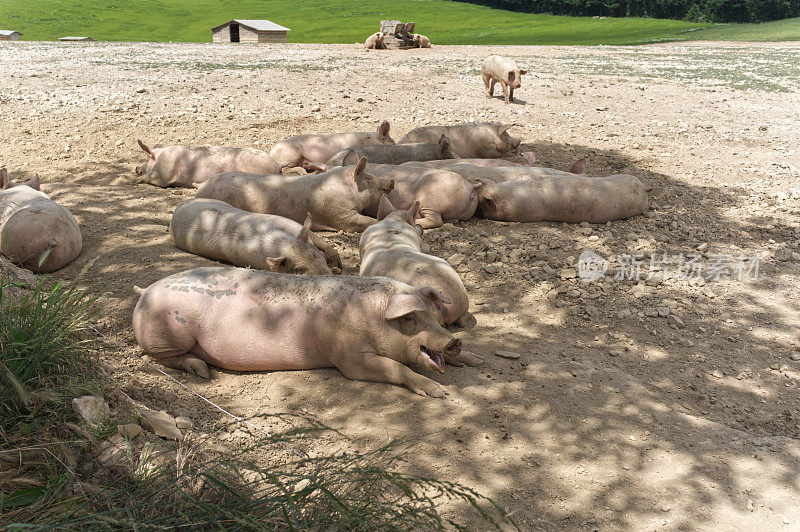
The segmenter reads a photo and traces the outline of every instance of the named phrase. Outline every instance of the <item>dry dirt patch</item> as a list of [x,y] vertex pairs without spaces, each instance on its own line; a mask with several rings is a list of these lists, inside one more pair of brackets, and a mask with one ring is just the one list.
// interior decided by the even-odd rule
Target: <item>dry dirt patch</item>
[[[791,354],[800,351],[798,293],[800,102],[800,45],[696,44],[628,48],[510,47],[445,47],[405,52],[366,52],[350,45],[217,46],[193,44],[98,44],[10,43],[0,48],[2,71],[0,160],[17,179],[40,174],[45,191],[77,215],[85,239],[80,259],[55,276],[107,287],[102,331],[136,351],[130,325],[135,285],[145,286],[171,273],[212,263],[174,248],[167,230],[172,209],[193,192],[130,184],[141,157],[135,139],[154,145],[182,143],[265,147],[296,133],[373,129],[384,118],[391,120],[394,138],[420,124],[483,120],[515,122],[514,132],[545,166],[566,169],[579,157],[589,156],[589,174],[632,173],[648,185],[652,207],[645,216],[606,225],[512,224],[476,220],[425,232],[430,252],[445,258],[462,254],[460,267],[479,325],[457,334],[468,348],[488,358],[481,368],[450,368],[440,380],[452,391],[445,400],[423,399],[397,387],[345,380],[336,370],[243,374],[217,370],[209,383],[172,372],[177,378],[239,415],[304,411],[341,430],[345,438],[319,443],[346,450],[378,445],[394,437],[419,438],[407,468],[471,484],[512,510],[522,528],[792,528],[800,523],[798,468],[800,455],[800,364]],[[586,284],[573,276],[579,255],[587,249],[609,258],[640,253],[646,274],[652,257],[697,253],[707,269],[715,256],[760,258],[758,281],[719,280],[702,283],[656,277],[642,283],[614,277],[625,266],[613,259],[604,281]],[[230,445],[248,436],[219,430],[228,421],[131,356],[109,348],[101,360],[128,395],[152,407],[193,418],[197,427]],[[492,52],[512,56],[528,71],[514,106],[484,98],[479,73],[481,59]],[[358,272],[357,235],[330,234],[350,274]],[[521,353],[517,361],[493,356],[498,349]]]

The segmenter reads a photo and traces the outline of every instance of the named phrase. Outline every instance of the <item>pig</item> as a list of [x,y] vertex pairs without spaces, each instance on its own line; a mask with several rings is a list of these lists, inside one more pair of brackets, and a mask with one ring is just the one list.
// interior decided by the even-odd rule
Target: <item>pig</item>
[[482,166],[461,162],[461,160],[453,160],[451,164],[444,167],[445,170],[456,173],[471,182],[475,182],[479,179],[489,180],[495,182],[502,182],[514,179],[533,176],[553,176],[570,177],[576,174],[546,167],[515,166],[508,166],[496,167]]
[[432,308],[444,297],[432,287],[417,288],[388,278],[335,275],[327,276],[304,276],[230,267],[208,267],[193,269],[163,278],[143,290],[135,287],[140,296],[133,313],[132,324],[136,339],[146,353],[163,365],[205,378],[211,378],[207,364],[234,371],[275,371],[337,367],[345,377],[357,380],[397,384],[423,396],[442,397],[448,392],[442,385],[408,368],[412,364],[444,373],[446,357],[457,358],[462,344],[438,324]]
[[419,216],[419,201],[414,201],[408,210],[397,210],[386,195],[381,197],[378,215],[379,222],[371,226],[362,234],[359,247],[361,260],[359,275],[388,277],[417,287],[432,286],[447,299],[435,304],[434,313],[443,327],[454,323],[463,326],[467,323],[469,303],[467,292],[459,276],[444,259],[420,252],[422,229],[415,223]]
[[532,167],[536,161],[536,155],[532,152],[522,152],[521,154],[525,160],[525,164],[502,159],[483,159],[479,158],[430,160],[422,162],[411,161],[400,164],[426,166],[433,168],[438,168],[447,169],[449,166],[457,164],[467,164],[475,166],[492,167]]
[[394,140],[389,136],[390,125],[388,121],[383,121],[375,133],[367,132],[327,134],[323,135],[312,134],[295,136],[278,143],[270,151],[270,156],[283,168],[301,166],[305,163],[326,161],[341,151],[351,147],[375,144],[395,144]]
[[519,146],[520,140],[510,136],[507,131],[513,124],[485,123],[464,123],[450,126],[424,126],[413,129],[399,140],[398,144],[437,142],[442,135],[446,135],[450,139],[454,155],[460,158],[498,158],[507,154]]
[[351,150],[359,156],[367,157],[372,163],[383,164],[399,164],[412,161],[453,160],[453,155],[449,139],[443,134],[437,143],[414,143],[395,145],[374,145],[358,146],[341,151],[326,162],[327,166],[340,166],[344,164],[344,160]]
[[[455,173],[442,170],[402,165],[382,165],[369,163],[367,167],[367,171],[384,179],[391,180],[394,184],[394,190],[387,195],[395,206],[402,209],[408,209],[415,200],[420,201],[420,218],[415,222],[425,229],[441,226],[444,222],[467,221],[473,216],[477,207],[477,186]],[[370,216],[377,216],[379,199],[367,206],[363,212]]]
[[252,212],[282,216],[301,224],[308,213],[312,213],[312,230],[340,230],[359,233],[378,220],[361,214],[366,207],[379,201],[380,195],[392,191],[394,183],[366,172],[367,159],[362,157],[356,165],[337,168],[320,174],[286,176],[239,173],[220,174],[198,186],[197,197],[221,200],[237,208]]
[[183,201],[174,211],[169,228],[174,242],[178,248],[212,259],[225,261],[234,265],[286,273],[331,274],[328,263],[341,268],[341,263],[338,253],[324,240],[310,231],[312,218],[309,213],[303,225],[281,216],[252,213],[238,209],[224,202],[212,199],[194,198]]
[[242,172],[271,174],[280,172],[281,168],[266,152],[250,148],[173,146],[151,149],[139,139],[138,144],[147,155],[147,162],[135,168],[135,174],[140,177],[134,183],[147,183],[162,187],[192,187],[192,183],[201,183],[220,173],[229,172]]
[[492,99],[495,83],[500,83],[504,94],[506,105],[514,100],[513,91],[521,86],[521,75],[525,75],[527,71],[519,69],[515,62],[511,59],[496,55],[491,55],[485,59],[482,68],[482,75],[488,97]]
[[364,43],[365,49],[386,49],[386,46],[384,42],[385,34],[382,32],[376,32],[368,37]]
[[24,184],[11,182],[6,168],[0,168],[0,252],[13,263],[36,273],[49,273],[64,267],[76,259],[82,250],[82,235],[77,221],[70,211],[53,201],[41,191],[38,175]]
[[604,177],[588,177],[576,174],[561,175],[529,175],[498,183],[487,179],[479,179],[478,197],[479,201],[478,211],[481,216],[494,220],[523,222],[546,221],[603,223],[640,214],[647,210],[648,202],[645,187],[639,179],[631,175],[621,174]]
[[414,34],[412,38],[413,45],[417,48],[431,48],[431,42],[429,38],[423,35],[419,34]]

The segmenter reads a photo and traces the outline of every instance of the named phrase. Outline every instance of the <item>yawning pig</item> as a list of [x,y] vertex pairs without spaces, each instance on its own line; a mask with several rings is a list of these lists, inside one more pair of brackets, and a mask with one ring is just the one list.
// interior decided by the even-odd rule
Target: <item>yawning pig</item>
[[479,202],[478,211],[480,215],[493,220],[525,222],[547,221],[603,223],[640,214],[646,210],[648,202],[644,184],[634,176],[623,174],[600,177],[590,177],[574,174],[561,175],[545,175],[520,177],[499,183],[479,178],[480,187],[478,191]]
[[311,219],[310,214],[303,225],[284,217],[267,214],[258,214],[245,211],[218,200],[195,198],[182,202],[175,210],[171,220],[170,229],[175,245],[188,252],[240,266],[286,273],[331,274],[331,270],[326,263],[326,257],[334,266],[342,266],[337,252],[324,240],[310,231]]
[[360,240],[360,252],[361,260],[360,275],[388,277],[417,287],[430,286],[436,289],[444,298],[435,304],[434,312],[441,325],[456,323],[463,326],[467,322],[469,302],[466,290],[459,276],[444,259],[420,252],[422,231],[416,223],[420,203],[416,200],[408,210],[396,210],[387,197],[382,196],[378,216],[379,222],[365,230]]
[[138,144],[147,155],[147,162],[134,169],[139,178],[135,183],[147,183],[162,187],[192,187],[193,183],[202,183],[217,174],[227,172],[243,172],[269,174],[280,174],[280,166],[264,151],[248,148],[172,146],[151,149],[139,139]]
[[[449,139],[443,134],[437,143],[413,143],[393,145],[374,145],[358,146],[341,151],[326,162],[327,166],[338,166],[355,164],[351,157],[360,156],[366,157],[370,162],[380,164],[399,164],[414,161],[453,160],[453,155]],[[351,159],[347,160],[348,154]]]
[[0,252],[13,263],[37,273],[48,273],[62,268],[73,261],[80,254],[82,247],[82,238],[77,220],[66,208],[54,202],[44,193],[40,191],[39,180],[36,176],[25,184],[11,182],[6,169],[0,168]]
[[397,144],[416,143],[428,143],[437,142],[443,134],[450,139],[453,153],[459,158],[495,158],[500,157],[517,148],[520,144],[520,140],[510,136],[507,130],[513,125],[494,123],[465,123],[449,126],[423,126],[412,130],[399,140]]
[[[467,221],[473,216],[477,207],[477,195],[475,190],[477,186],[457,174],[444,170],[431,169],[423,166],[403,165],[382,165],[369,163],[366,168],[368,172],[394,183],[394,190],[387,195],[394,206],[401,209],[408,209],[415,200],[420,202],[420,218],[415,222],[425,229],[439,227],[445,222]],[[373,216],[377,215],[379,204],[377,200],[363,211],[366,215]]]
[[[389,134],[390,125],[388,121],[383,121],[375,133],[368,132],[342,133],[320,135],[312,134],[295,136],[278,143],[270,151],[271,157],[282,167],[289,167],[300,166],[304,163],[326,161],[341,151],[354,146],[358,146],[378,144],[396,144]],[[433,142],[438,141],[438,136]]]
[[229,267],[193,269],[161,279],[141,292],[132,320],[135,337],[144,350],[161,364],[207,378],[211,377],[206,363],[230,370],[247,371],[299,370],[336,366],[349,379],[389,383],[404,386],[421,395],[441,397],[448,392],[440,384],[411,370],[407,365],[413,364],[443,372],[445,356],[453,358],[460,352],[460,342],[438,324],[432,309],[443,297],[431,287],[416,288],[388,278],[348,276],[303,276]]
[[482,75],[488,98],[493,97],[495,83],[500,83],[504,94],[505,100],[507,104],[514,99],[513,93],[514,89],[521,87],[521,75],[528,73],[524,70],[521,70],[512,59],[496,55],[490,55],[484,62],[482,68]]
[[393,190],[393,183],[365,172],[367,158],[361,158],[356,166],[340,167],[321,174],[312,175],[284,176],[235,173],[217,175],[199,186],[197,197],[221,200],[237,208],[252,212],[282,216],[302,224],[308,212],[313,217],[312,230],[340,230],[359,233],[378,220],[361,214],[366,207],[379,201],[381,195]]

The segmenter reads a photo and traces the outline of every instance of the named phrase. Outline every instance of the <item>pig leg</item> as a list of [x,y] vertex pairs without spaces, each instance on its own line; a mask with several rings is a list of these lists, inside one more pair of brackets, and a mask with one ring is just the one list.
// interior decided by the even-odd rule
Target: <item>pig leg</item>
[[450,356],[444,356],[445,362],[458,367],[469,366],[477,366],[483,363],[484,361],[483,357],[467,351],[461,351],[458,355]]
[[173,356],[168,358],[157,360],[163,365],[173,369],[178,369],[186,372],[192,375],[207,379],[211,377],[208,367],[205,361],[193,354],[183,354],[185,355]]
[[511,102],[513,102],[514,98],[514,97],[513,93],[514,89],[513,87],[509,89],[509,97]]
[[388,383],[403,386],[422,396],[441,397],[448,393],[446,389],[438,383],[434,381],[416,373],[406,366],[394,360],[372,353],[358,353],[360,354],[346,356],[334,361],[337,367],[345,377],[355,380]]
[[443,226],[443,221],[439,212],[429,209],[420,209],[419,213],[421,217],[414,221],[424,229],[429,229]]
[[509,86],[505,83],[501,83],[505,99],[506,104],[510,103],[509,96]]
[[312,232],[310,235],[311,240],[314,246],[318,248],[324,255],[329,266],[341,268],[342,265],[340,257],[334,248],[326,241]]
[[494,85],[495,83],[491,76],[485,74],[483,75],[483,79],[485,86],[487,95],[490,99],[493,95]]
[[379,221],[377,219],[357,213],[353,213],[345,222],[342,229],[349,232],[362,232]]

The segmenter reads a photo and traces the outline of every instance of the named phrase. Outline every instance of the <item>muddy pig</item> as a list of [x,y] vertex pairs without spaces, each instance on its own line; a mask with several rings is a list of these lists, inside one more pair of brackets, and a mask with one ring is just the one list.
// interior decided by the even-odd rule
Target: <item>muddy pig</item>
[[[396,144],[389,134],[390,125],[388,121],[383,121],[375,133],[369,132],[341,133],[320,135],[312,134],[295,136],[278,143],[270,151],[271,157],[282,167],[288,167],[301,166],[305,163],[326,161],[341,151],[351,147],[376,144]],[[438,138],[432,142],[437,142]]]
[[493,97],[495,83],[500,83],[504,94],[505,100],[507,104],[514,100],[513,92],[515,88],[520,88],[521,84],[521,75],[528,73],[524,70],[520,70],[516,63],[511,59],[496,55],[490,55],[484,62],[482,68],[482,75],[488,98]]
[[[369,163],[367,171],[394,183],[394,190],[387,195],[396,208],[408,209],[416,199],[420,202],[420,218],[415,222],[425,229],[441,226],[444,222],[467,221],[473,216],[477,207],[477,186],[455,173],[421,166],[417,167],[410,165],[382,165]],[[370,216],[377,216],[379,201],[375,201],[362,212]]]
[[442,135],[446,135],[450,139],[453,153],[460,158],[497,158],[507,154],[519,146],[520,140],[510,136],[507,130],[513,125],[494,123],[466,123],[449,126],[423,126],[412,130],[401,138],[397,143],[401,144],[422,142],[426,143],[437,142]]
[[182,202],[175,210],[170,223],[170,229],[174,243],[179,248],[211,259],[224,261],[239,266],[288,273],[325,274],[332,273],[325,259],[333,266],[341,267],[340,259],[337,252],[324,240],[310,231],[312,219],[309,214],[303,225],[286,218],[269,214],[257,214],[238,209],[224,202],[211,199],[193,198]]
[[340,167],[321,174],[292,176],[270,176],[242,173],[220,174],[198,186],[197,197],[221,200],[237,208],[252,212],[279,215],[302,224],[308,212],[313,216],[312,230],[340,230],[359,233],[378,220],[361,214],[366,207],[379,201],[380,196],[391,191],[394,185],[390,180],[380,178],[366,172],[367,158],[361,158],[355,166]]
[[381,32],[376,32],[368,37],[364,43],[365,49],[384,49],[387,47],[384,43],[385,34]]
[[416,48],[431,48],[431,42],[429,38],[423,35],[419,34],[414,34],[412,38],[412,42]]
[[640,214],[646,210],[648,202],[644,184],[634,176],[623,174],[600,177],[590,177],[574,174],[561,175],[546,175],[521,177],[498,183],[485,179],[479,179],[480,187],[478,191],[479,204],[478,211],[481,216],[495,220],[524,222],[547,221],[603,223]]
[[360,275],[388,277],[417,287],[430,286],[437,289],[445,298],[435,305],[434,313],[442,326],[456,323],[463,326],[467,323],[469,303],[467,292],[459,276],[445,260],[421,252],[421,239],[422,229],[415,223],[419,216],[419,201],[414,201],[408,210],[397,210],[385,195],[381,198],[378,216],[379,222],[365,230],[360,240],[360,252],[361,260]]
[[48,273],[62,268],[73,261],[80,254],[82,247],[82,237],[77,220],[66,208],[54,202],[44,193],[40,191],[39,178],[35,177],[24,184],[11,182],[6,169],[0,168],[0,252],[13,263],[36,273]]
[[414,161],[453,160],[453,156],[449,139],[443,134],[437,143],[415,143],[392,145],[377,145],[357,146],[340,152],[326,162],[327,166],[341,166],[347,164],[354,164],[352,160],[345,164],[345,159],[351,151],[360,156],[367,157],[372,163],[381,164],[399,164]]
[[349,276],[303,276],[229,267],[194,269],[166,277],[143,290],[133,313],[133,331],[141,347],[159,363],[206,378],[211,377],[207,364],[238,371],[301,370],[336,366],[346,378],[401,385],[420,395],[442,397],[448,391],[434,381],[411,370],[409,364],[444,372],[446,356],[454,359],[460,351],[460,342],[440,326],[432,310],[443,298],[434,288],[417,288],[388,278]]
[[147,183],[162,187],[192,187],[192,183],[202,183],[217,174],[227,172],[245,172],[269,174],[280,174],[280,166],[264,151],[248,148],[172,146],[151,149],[139,139],[138,144],[147,155],[147,163],[136,167],[135,171],[139,178],[135,183]]

